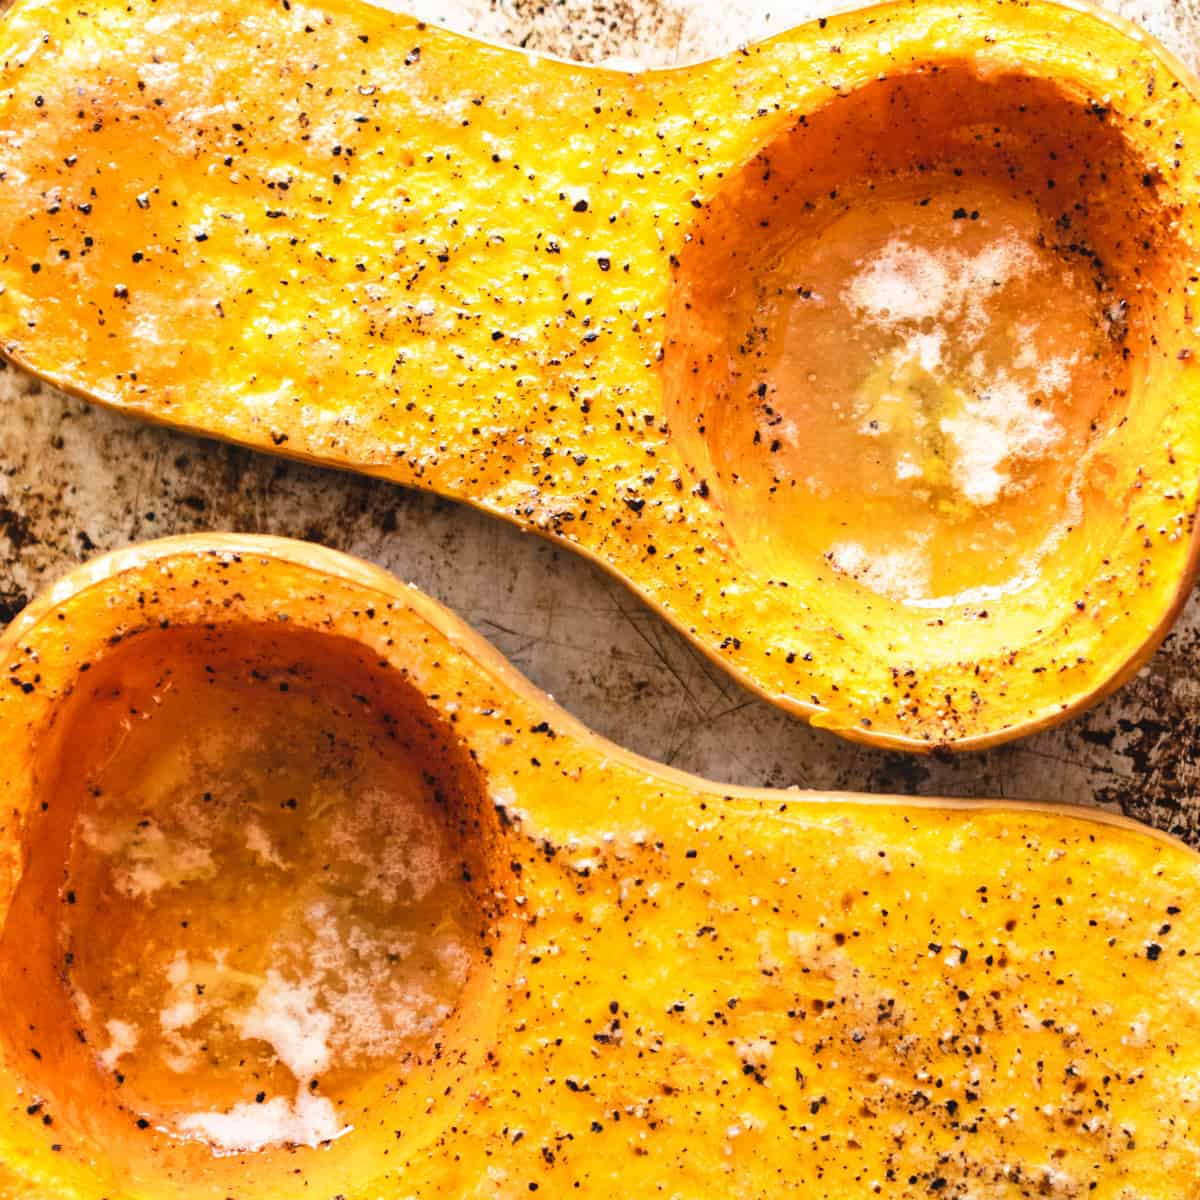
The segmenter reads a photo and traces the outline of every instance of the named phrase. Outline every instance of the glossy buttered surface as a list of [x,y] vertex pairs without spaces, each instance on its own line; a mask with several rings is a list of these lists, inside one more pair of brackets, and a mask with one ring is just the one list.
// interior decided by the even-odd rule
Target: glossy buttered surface
[[213,536],[148,544],[83,567],[20,616],[3,639],[0,745],[8,763],[0,826],[0,1158],[17,1178],[9,1194],[121,1199],[294,1196],[632,1194],[771,1196],[1077,1195],[1174,1197],[1196,1170],[1198,858],[1186,847],[1126,822],[1046,807],[723,789],[634,757],[586,732],[438,605],[367,565],[313,546],[269,539]]
[[982,745],[1042,726],[1090,702],[1133,670],[1160,637],[1191,583],[1197,475],[1195,331],[1197,107],[1188,73],[1145,37],[1091,13],[1044,4],[896,5],[828,19],[702,66],[642,75],[573,66],[478,43],[349,1],[310,6],[243,0],[204,10],[178,0],[77,10],[57,0],[21,0],[0,25],[0,306],[0,348],[55,383],[155,420],[436,490],[566,541],[614,571],[742,681],[790,710],[851,736],[896,746]]

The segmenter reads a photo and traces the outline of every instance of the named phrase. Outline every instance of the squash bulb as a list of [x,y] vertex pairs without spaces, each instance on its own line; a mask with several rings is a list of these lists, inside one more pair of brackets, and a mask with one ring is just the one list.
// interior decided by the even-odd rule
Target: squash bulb
[[268,660],[245,633],[204,640],[183,630],[163,633],[152,655],[124,647],[87,675],[54,787],[55,800],[72,811],[58,919],[58,956],[73,1015],[108,1103],[169,1134],[200,1141],[220,1155],[275,1145],[318,1145],[344,1136],[357,1120],[350,1101],[374,1080],[400,1078],[427,1054],[456,1008],[478,958],[483,912],[470,880],[487,876],[474,862],[479,850],[455,832],[463,785],[434,742],[413,724],[378,668],[352,682],[314,638],[285,638],[282,654]]

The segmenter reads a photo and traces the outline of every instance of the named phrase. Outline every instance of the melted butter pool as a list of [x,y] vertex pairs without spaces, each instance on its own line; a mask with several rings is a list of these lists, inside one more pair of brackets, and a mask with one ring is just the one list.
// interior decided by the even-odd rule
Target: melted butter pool
[[1019,586],[1055,548],[1078,516],[1087,448],[1124,392],[1127,373],[1120,347],[1122,305],[1093,253],[1044,222],[1033,202],[985,181],[926,176],[896,185],[882,196],[866,185],[815,210],[732,295],[731,327],[742,332],[713,380],[721,401],[721,420],[710,425],[710,447],[731,508],[754,525],[752,542],[782,577],[796,559],[823,559],[833,570],[895,599],[917,604],[962,601]]
[[476,958],[480,919],[434,774],[378,704],[339,680],[297,665],[270,670],[183,654],[169,662],[128,662],[98,697],[75,772],[64,781],[79,809],[71,840],[61,938],[78,1022],[119,1102],[156,1126],[210,1143],[217,1152],[246,1151],[277,1143],[314,1144],[340,1136],[352,1124],[342,1105],[365,1080],[421,1054],[455,1007]]

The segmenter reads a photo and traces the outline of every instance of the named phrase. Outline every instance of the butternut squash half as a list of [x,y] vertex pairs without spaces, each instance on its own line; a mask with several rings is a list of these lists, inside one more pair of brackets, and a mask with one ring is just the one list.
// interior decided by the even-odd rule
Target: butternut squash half
[[576,66],[472,41],[351,0],[95,0],[16,0],[0,31],[0,347],[14,361],[69,390],[173,426],[432,489],[561,539],[606,566],[744,683],[796,713],[858,739],[907,748],[985,745],[1053,722],[1112,688],[1148,656],[1186,594],[1195,570],[1200,391],[1196,366],[1200,112],[1193,78],[1151,39],[1090,9],[1043,3],[900,3],[821,21],[707,64],[645,75]]
[[1200,1164],[1200,859],[1183,845],[1118,818],[1057,807],[725,789],[638,758],[588,733],[444,609],[372,567],[318,547],[261,537],[211,536],[167,540],[120,552],[78,570],[22,613],[1,640],[0,754],[0,1195],[9,1200],[260,1200],[299,1197],[733,1196],[1192,1197]]

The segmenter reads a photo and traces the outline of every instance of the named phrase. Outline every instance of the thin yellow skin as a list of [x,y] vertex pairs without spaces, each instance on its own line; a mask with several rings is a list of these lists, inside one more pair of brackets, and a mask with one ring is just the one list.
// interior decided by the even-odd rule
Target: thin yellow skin
[[[216,1158],[205,1147],[137,1126],[105,1096],[98,1071],[94,1101],[74,1112],[58,1103],[59,1082],[28,1053],[53,1030],[4,1027],[0,1047],[0,1195],[9,1200],[175,1200],[343,1195],[348,1200],[411,1197],[595,1196],[754,1197],[1096,1196],[1099,1200],[1174,1200],[1200,1195],[1200,862],[1184,845],[1122,819],[1042,805],[955,802],[722,788],[626,753],[582,728],[445,609],[376,569],[323,548],[275,539],[211,534],[147,544],[85,565],[34,603],[0,640],[5,678],[26,684],[0,689],[0,919],[5,917],[43,797],[30,773],[66,695],[87,682],[79,668],[124,646],[150,653],[163,624],[254,630],[267,641],[283,626],[351,639],[403,674],[469,752],[504,823],[498,851],[502,906],[489,968],[443,1036],[444,1056],[344,1109],[355,1131],[326,1147]],[[0,978],[0,1017],[8,1013],[23,974]],[[77,1077],[94,1069],[66,1028]]]
[[[0,352],[43,377],[97,401],[169,425],[437,491],[567,542],[624,580],[720,664],[772,702],[851,738],[908,749],[985,746],[1044,726],[1088,705],[1131,674],[1162,637],[1189,590],[1198,559],[1194,520],[1200,464],[1200,386],[1192,352],[1200,117],[1194,83],[1179,62],[1129,25],[1048,3],[901,3],[828,19],[701,66],[639,75],[563,63],[477,42],[348,0],[99,3],[82,10],[71,0],[18,0],[0,26]],[[1145,287],[1157,339],[1153,388],[1161,406],[1112,457],[1107,507],[1044,577],[981,610],[912,611],[829,574],[787,588],[743,562],[715,495],[703,496],[704,467],[669,421],[660,361],[679,261],[691,229],[730,176],[809,113],[883,76],[958,63],[987,78],[997,72],[1055,80],[1065,95],[1093,104],[1155,175],[1154,198],[1178,242]]]

